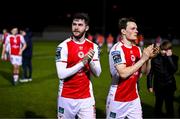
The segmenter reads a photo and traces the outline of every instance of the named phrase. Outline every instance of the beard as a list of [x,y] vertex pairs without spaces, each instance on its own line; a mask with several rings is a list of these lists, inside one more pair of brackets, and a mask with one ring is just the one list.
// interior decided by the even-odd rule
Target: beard
[[[83,37],[85,33],[85,31],[81,32],[78,31],[73,31],[72,34],[74,38],[79,39]],[[75,33],[73,32],[79,32],[79,35],[75,35]]]

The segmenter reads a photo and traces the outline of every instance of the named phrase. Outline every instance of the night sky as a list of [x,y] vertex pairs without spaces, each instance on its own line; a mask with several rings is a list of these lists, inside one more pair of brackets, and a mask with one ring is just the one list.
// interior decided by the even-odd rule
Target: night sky
[[179,31],[180,23],[179,13],[178,7],[178,3],[173,1],[167,2],[163,2],[159,1],[157,4],[157,0],[144,0],[144,2],[137,1],[123,0],[96,0],[96,2],[93,0],[64,0],[54,1],[52,0],[47,2],[43,1],[39,2],[40,1],[27,1],[25,0],[20,2],[15,1],[10,4],[7,1],[2,4],[8,4],[8,7],[1,7],[0,9],[1,11],[0,28],[15,26],[24,27],[30,27],[34,31],[43,31],[43,29],[49,25],[69,26],[70,28],[71,22],[71,16],[76,12],[87,12],[90,17],[90,32],[100,32],[107,33],[111,32],[117,35],[118,29],[118,19],[122,17],[132,17],[136,19],[139,28],[139,32],[144,34],[147,37],[155,37],[159,35],[166,37],[169,32],[175,37],[180,37],[180,29]]

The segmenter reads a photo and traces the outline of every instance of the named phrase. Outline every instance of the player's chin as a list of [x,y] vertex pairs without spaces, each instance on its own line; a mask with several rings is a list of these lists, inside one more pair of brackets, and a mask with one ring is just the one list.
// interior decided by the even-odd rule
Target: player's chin
[[137,36],[135,36],[130,39],[135,40],[137,39]]
[[79,32],[73,32],[73,35],[77,37],[81,35],[80,34]]

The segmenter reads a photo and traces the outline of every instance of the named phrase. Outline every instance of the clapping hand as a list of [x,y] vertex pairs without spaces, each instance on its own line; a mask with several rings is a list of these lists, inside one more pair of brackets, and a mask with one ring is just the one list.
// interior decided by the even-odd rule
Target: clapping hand
[[93,49],[90,49],[87,54],[86,54],[82,60],[82,61],[84,65],[92,60],[93,57],[95,52]]

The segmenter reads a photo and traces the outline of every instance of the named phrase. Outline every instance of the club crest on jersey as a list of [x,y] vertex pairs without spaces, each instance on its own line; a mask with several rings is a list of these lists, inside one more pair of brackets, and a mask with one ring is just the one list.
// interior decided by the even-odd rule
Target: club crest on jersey
[[84,56],[84,54],[81,50],[79,53],[78,51],[78,56],[79,58],[83,58]]
[[131,61],[133,61],[134,62],[136,58],[135,57],[134,55],[131,55]]
[[114,63],[115,64],[120,63],[122,61],[120,53],[120,51],[114,51],[112,52],[111,53],[113,59]]

